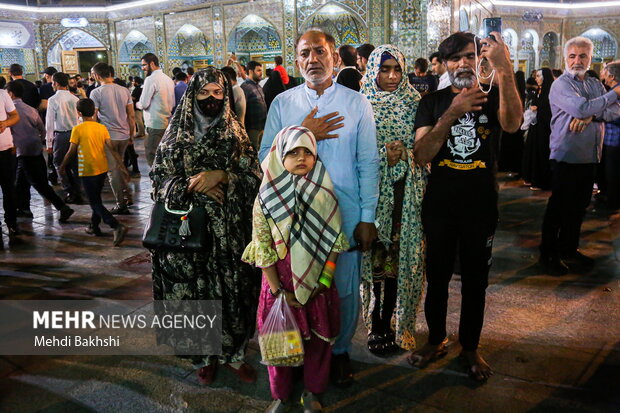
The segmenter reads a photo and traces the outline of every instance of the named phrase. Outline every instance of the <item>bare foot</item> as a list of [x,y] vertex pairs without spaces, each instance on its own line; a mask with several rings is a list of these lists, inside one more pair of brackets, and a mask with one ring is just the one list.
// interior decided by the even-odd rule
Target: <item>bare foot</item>
[[494,374],[489,365],[481,356],[477,351],[466,351],[462,350],[461,354],[468,366],[468,372],[471,377],[478,381],[484,381]]
[[446,355],[447,351],[446,346],[448,341],[447,337],[443,342],[438,345],[432,345],[427,343],[420,349],[411,353],[407,358],[409,364],[414,367],[421,368],[425,368],[429,364],[434,361]]

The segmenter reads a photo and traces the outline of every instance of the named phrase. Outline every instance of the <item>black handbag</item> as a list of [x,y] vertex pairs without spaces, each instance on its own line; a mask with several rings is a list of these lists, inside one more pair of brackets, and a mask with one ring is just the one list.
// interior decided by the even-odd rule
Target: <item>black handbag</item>
[[[207,219],[205,207],[194,207],[191,203],[187,211],[170,209],[166,202],[158,201],[153,205],[151,213],[143,234],[143,246],[149,249],[158,250],[164,250],[184,252],[196,252],[205,250],[208,246],[207,227]],[[168,200],[168,192],[165,199]]]

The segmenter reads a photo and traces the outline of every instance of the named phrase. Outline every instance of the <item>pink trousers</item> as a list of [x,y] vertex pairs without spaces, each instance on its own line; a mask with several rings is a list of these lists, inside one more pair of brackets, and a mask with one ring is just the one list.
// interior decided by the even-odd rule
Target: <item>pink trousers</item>
[[[304,383],[305,389],[315,394],[323,393],[327,387],[329,379],[332,350],[330,343],[317,337],[313,332],[309,341],[304,341]],[[271,392],[273,399],[288,400],[290,396],[293,386],[293,367],[278,367],[268,366],[270,385]]]

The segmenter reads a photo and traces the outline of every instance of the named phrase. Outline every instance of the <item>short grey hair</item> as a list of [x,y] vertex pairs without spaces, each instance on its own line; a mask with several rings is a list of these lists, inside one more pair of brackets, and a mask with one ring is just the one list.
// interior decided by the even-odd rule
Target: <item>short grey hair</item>
[[588,47],[591,55],[593,54],[594,46],[592,41],[586,37],[578,36],[579,37],[574,37],[570,39],[565,43],[564,48],[564,53],[565,59],[568,55],[568,49],[573,46],[582,47]]
[[620,60],[618,60],[613,62],[609,63],[605,66],[605,69],[609,75],[613,77],[616,81],[620,82]]

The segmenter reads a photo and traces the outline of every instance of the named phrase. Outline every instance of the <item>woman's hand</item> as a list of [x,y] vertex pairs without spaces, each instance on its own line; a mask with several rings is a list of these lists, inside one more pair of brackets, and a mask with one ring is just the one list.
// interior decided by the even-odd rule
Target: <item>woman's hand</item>
[[301,308],[303,307],[303,305],[297,301],[297,300],[294,293],[290,291],[282,290],[282,292],[285,296],[285,299],[287,303],[290,307]]
[[228,178],[226,173],[222,170],[216,170],[212,171],[204,171],[190,177],[189,179],[188,192],[197,192],[201,193],[206,194],[217,185],[221,183],[228,184]]
[[220,183],[206,192],[207,197],[208,196],[220,204],[223,204],[224,202],[225,193],[224,192],[223,185]]
[[396,142],[391,142],[386,144],[386,152],[388,164],[389,166],[393,166],[397,164],[402,157],[402,151],[398,145],[394,143],[399,141],[394,141]]
[[396,140],[391,143],[395,149],[396,149],[400,150],[402,154],[400,159],[404,161],[407,161],[408,153],[408,151],[404,143],[400,140]]

